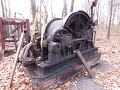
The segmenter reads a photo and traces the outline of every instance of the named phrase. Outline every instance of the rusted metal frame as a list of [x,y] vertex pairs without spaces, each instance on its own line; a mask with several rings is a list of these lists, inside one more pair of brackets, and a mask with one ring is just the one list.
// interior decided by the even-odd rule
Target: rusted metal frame
[[9,21],[5,21],[4,20],[3,25],[20,25],[21,23],[21,22]]
[[[19,22],[12,22],[8,23],[10,22],[5,23],[4,21],[4,24],[6,24],[9,25],[7,24],[12,25],[17,25],[17,27],[10,33],[14,33],[17,29],[21,28],[22,32],[24,30],[25,31],[29,34],[30,33],[29,20],[30,19],[26,19],[26,21],[22,22],[17,23]],[[10,34],[7,36],[8,37]]]
[[0,42],[3,50],[4,48],[5,50],[5,33],[2,21],[2,18],[0,16]]
[[21,27],[21,26],[22,25],[18,26],[8,35],[6,36],[9,37],[11,33],[13,33]]
[[[19,25],[17,25],[17,27],[11,33],[14,33],[15,32],[18,31],[18,40],[19,40],[19,36],[20,34],[19,34],[19,30],[18,29],[21,28],[22,31],[26,30],[26,32],[30,30],[26,28],[29,27],[29,24],[28,23],[30,22],[27,20],[27,22],[19,22]],[[14,44],[15,44],[15,47],[17,51],[17,44],[16,43],[17,43],[17,41],[16,38],[13,36]],[[8,24],[10,24],[11,23],[12,25],[14,24],[15,26],[16,22],[13,22],[13,24],[11,22],[9,23],[8,21]],[[8,35],[9,36],[10,34]],[[27,25],[28,24],[28,26]],[[25,26],[23,27],[23,26]],[[24,29],[23,29],[24,28]]]
[[14,35],[13,38],[12,36],[14,43],[16,51],[17,49],[17,41]]
[[30,35],[30,30],[29,19],[26,19],[26,23],[25,23],[27,34]]
[[2,20],[5,21],[24,21],[25,23],[26,19],[22,19],[14,18],[3,18],[2,16]]
[[26,30],[29,34],[30,32],[29,33],[30,28],[29,23],[29,19],[24,19],[12,18],[2,18],[4,26],[5,25],[20,25],[22,21],[23,23],[22,24],[24,25],[25,32]]
[[[30,28],[29,23],[29,19],[22,19],[8,18],[4,18],[0,17],[0,42],[3,50],[4,48],[5,50],[5,34],[4,25],[17,25],[17,27],[11,32],[13,33],[18,29],[21,27],[21,29],[27,32],[29,35],[30,33]],[[8,34],[7,38],[9,36]],[[17,21],[18,21],[18,22],[17,23]],[[19,27],[19,25],[20,25],[20,26]],[[23,29],[23,28],[24,28],[25,29]]]

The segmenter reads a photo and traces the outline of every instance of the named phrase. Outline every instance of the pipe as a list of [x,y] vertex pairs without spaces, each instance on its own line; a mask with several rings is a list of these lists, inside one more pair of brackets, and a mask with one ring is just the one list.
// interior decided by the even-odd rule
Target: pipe
[[20,58],[19,61],[24,61],[23,56],[27,46],[29,46],[27,45],[29,44],[25,45],[20,53],[19,58]]
[[24,53],[23,58],[25,60],[27,58],[28,52],[31,47],[33,44],[31,41],[27,46]]

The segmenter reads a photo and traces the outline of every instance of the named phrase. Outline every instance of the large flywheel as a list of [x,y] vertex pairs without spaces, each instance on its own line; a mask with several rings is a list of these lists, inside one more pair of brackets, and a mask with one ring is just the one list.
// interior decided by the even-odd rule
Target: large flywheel
[[70,34],[71,33],[72,34],[72,38],[75,39],[81,39],[81,41],[79,42],[75,42],[74,47],[75,45],[75,49],[80,49],[81,51],[84,50],[91,48],[93,48],[93,42],[91,42],[93,38],[93,31],[90,16],[89,18],[88,14],[83,11],[80,11],[72,13],[65,17],[64,21],[63,19],[64,28],[68,30]]
[[83,11],[80,11],[72,13],[65,17],[64,21],[63,19],[64,23],[64,27],[68,29],[70,33],[71,32],[73,34],[73,38],[79,38],[83,36],[83,35],[86,31],[84,30],[87,30],[91,28],[90,23],[89,25],[90,21],[90,18],[87,13],[86,13]]

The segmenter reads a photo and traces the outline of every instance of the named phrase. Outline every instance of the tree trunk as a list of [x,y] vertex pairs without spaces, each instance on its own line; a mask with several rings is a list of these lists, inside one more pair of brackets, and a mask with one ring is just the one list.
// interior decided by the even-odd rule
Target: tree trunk
[[67,14],[67,5],[66,0],[63,0],[63,4],[64,4],[62,12],[62,18],[64,18]]
[[39,5],[40,9],[40,15],[39,24],[40,22],[39,29],[40,31],[38,32],[41,32],[42,22],[41,23],[42,19],[42,11],[41,10],[42,0],[40,0],[40,7]]
[[44,9],[44,13],[43,17],[45,21],[45,25],[47,23],[48,19],[47,5],[49,3],[44,3],[49,1],[47,0],[48,1],[42,0],[42,4]]
[[2,10],[2,17],[5,17],[5,12],[4,7],[3,0],[1,0],[1,4]]
[[99,28],[99,17],[100,13],[99,15],[100,7],[100,3],[98,2],[96,10],[98,23],[98,30]]
[[53,20],[54,17],[52,5],[54,4],[52,4],[52,0],[51,1],[51,15]]
[[110,37],[110,33],[111,25],[112,16],[113,4],[113,0],[111,0],[110,11],[109,24],[108,28],[107,39],[111,38]]
[[70,13],[71,12],[73,12],[74,6],[74,0],[72,0],[71,3]]
[[36,12],[36,1],[34,0],[30,0],[31,6],[32,16],[34,22],[34,20]]
[[8,13],[7,15],[8,11],[6,3],[6,0],[4,0],[4,7],[5,13],[5,17],[8,17]]

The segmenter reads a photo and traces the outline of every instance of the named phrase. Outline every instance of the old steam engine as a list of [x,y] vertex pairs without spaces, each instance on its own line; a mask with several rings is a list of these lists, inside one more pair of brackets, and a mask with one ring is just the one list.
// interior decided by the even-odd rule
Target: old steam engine
[[40,41],[41,43],[41,37],[39,33],[36,33],[35,37],[34,38],[34,42],[30,42],[26,41],[24,46],[19,57],[19,61],[22,62],[26,72],[33,83],[35,85],[40,88],[47,87],[54,84],[54,85],[57,84],[57,85],[62,84],[66,79],[67,81],[67,77],[75,75],[80,69],[80,67],[82,64],[81,60],[78,57],[75,52],[77,50],[79,50],[84,57],[89,66],[93,66],[99,62],[100,57],[100,53],[98,51],[98,47],[97,49],[94,45],[95,37],[95,33],[94,28],[95,24],[93,21],[93,8],[91,8],[91,17],[85,12],[84,11],[80,11],[74,12],[70,14],[63,19],[59,18],[56,18],[50,21],[47,25],[45,29],[44,37],[42,43],[43,43],[41,47]]

